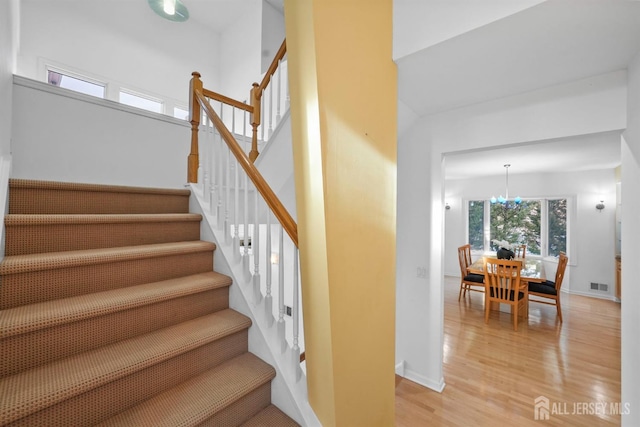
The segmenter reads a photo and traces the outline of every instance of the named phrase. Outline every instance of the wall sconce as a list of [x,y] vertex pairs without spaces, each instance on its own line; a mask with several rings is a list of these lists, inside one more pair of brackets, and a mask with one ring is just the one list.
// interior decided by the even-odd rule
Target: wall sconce
[[274,265],[279,263],[279,254],[274,252],[272,252],[270,259],[271,264],[275,264]]
[[601,200],[597,205],[596,203],[596,208],[600,213],[605,207],[605,206],[603,202],[603,200]]

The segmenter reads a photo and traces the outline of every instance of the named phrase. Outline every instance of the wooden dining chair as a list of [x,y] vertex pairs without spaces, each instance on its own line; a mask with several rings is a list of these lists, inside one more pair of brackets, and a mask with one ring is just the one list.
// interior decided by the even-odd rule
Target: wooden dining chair
[[565,252],[560,252],[558,264],[554,281],[547,280],[546,282],[538,283],[529,282],[528,289],[528,293],[530,302],[534,302],[556,306],[558,319],[562,322],[562,313],[560,299],[560,291],[568,262],[568,258]]
[[471,251],[471,247],[469,243],[458,248],[458,253],[461,277],[460,288],[458,301],[460,301],[461,296],[466,296],[466,291],[473,291],[484,292],[485,289],[484,284],[484,275],[469,273],[467,268],[472,264]]
[[524,259],[526,255],[526,251],[527,245],[525,244],[521,244],[513,249],[514,254],[514,258],[520,258]]
[[528,317],[528,296],[527,287],[525,283],[521,281],[522,260],[511,260],[484,258],[485,292],[485,323],[488,323],[489,316],[492,303],[509,304],[511,308],[514,330],[517,331],[518,321],[519,315],[522,314],[525,319]]

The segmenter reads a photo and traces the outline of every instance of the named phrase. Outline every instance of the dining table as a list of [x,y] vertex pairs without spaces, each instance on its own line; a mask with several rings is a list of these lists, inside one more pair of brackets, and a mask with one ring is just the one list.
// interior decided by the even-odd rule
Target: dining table
[[[526,258],[514,258],[514,260],[519,260],[523,262],[523,265],[520,273],[521,277],[521,281],[542,283],[546,281],[544,266],[542,259],[536,258]],[[496,255],[486,255],[475,260],[467,269],[470,274],[484,274],[484,258],[497,258]]]
[[[518,260],[522,262],[522,268],[520,273],[521,281],[524,286],[528,286],[528,283],[541,283],[546,281],[544,266],[543,262],[541,258],[532,258],[526,257],[524,258],[514,258],[514,260]],[[491,258],[495,259],[498,257],[495,255],[485,255],[475,260],[467,269],[468,273],[484,275],[484,258]],[[507,311],[501,306],[509,306],[506,304],[500,304],[499,311]],[[492,309],[494,308],[492,303]]]

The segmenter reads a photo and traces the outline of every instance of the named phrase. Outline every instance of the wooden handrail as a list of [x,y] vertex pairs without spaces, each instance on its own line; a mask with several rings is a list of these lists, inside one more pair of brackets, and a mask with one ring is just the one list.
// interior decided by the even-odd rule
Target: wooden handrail
[[251,124],[253,129],[252,134],[252,145],[249,157],[253,163],[259,154],[257,147],[257,130],[261,122],[261,100],[264,91],[278,67],[280,61],[286,53],[286,38],[281,45],[260,84],[256,83],[253,83],[250,93],[250,98],[253,109],[251,120]]
[[256,187],[259,192],[295,245],[298,246],[298,240],[297,225],[287,210],[281,202],[253,163],[239,145],[231,133],[211,106],[204,96],[202,90],[194,90],[194,97],[217,129],[230,150]]
[[261,97],[267,85],[268,85],[271,78],[277,69],[279,62],[283,58],[286,53],[286,38],[282,44],[275,56],[266,73],[258,87],[260,95],[259,96]]
[[203,88],[202,91],[203,95],[212,99],[231,105],[235,107],[250,112],[248,113],[253,113],[253,106],[245,103],[226,96],[210,90]]

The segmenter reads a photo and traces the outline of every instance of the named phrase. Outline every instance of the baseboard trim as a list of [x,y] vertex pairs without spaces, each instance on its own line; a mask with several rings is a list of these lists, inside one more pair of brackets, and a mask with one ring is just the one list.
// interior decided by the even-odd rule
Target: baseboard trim
[[435,381],[407,368],[405,361],[400,361],[395,367],[395,371],[397,375],[412,381],[423,386],[440,393],[444,390],[446,384],[443,377],[439,381]]

